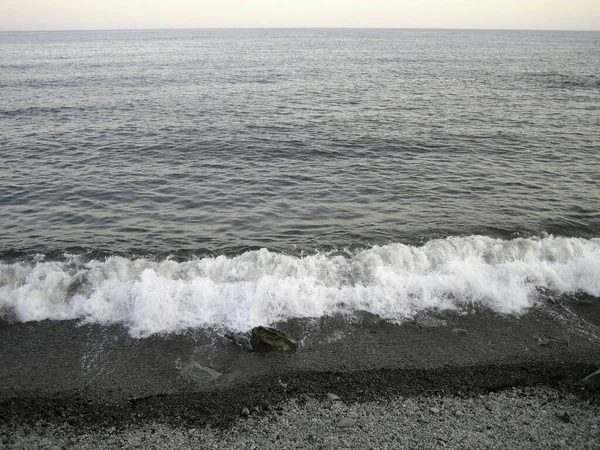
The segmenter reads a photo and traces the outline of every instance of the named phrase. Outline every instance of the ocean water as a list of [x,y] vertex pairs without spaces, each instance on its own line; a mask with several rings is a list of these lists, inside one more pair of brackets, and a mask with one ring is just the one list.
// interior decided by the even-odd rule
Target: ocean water
[[503,313],[520,314],[538,302],[540,293],[600,295],[600,32],[401,30],[291,30],[188,30],[0,33],[0,315],[17,321],[79,319],[90,323],[122,324],[135,336],[180,332],[193,327],[242,331],[288,319],[368,311],[399,323],[426,309],[465,309],[481,305]]

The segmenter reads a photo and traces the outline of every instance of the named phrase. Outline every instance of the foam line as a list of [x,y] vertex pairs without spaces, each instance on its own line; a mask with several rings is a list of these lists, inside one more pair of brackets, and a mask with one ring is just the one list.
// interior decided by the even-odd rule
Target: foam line
[[519,314],[534,304],[540,288],[558,293],[581,292],[600,297],[600,239],[546,237],[537,239],[501,240],[483,236],[468,236],[433,240],[419,247],[396,243],[357,251],[348,256],[326,253],[297,257],[265,250],[250,251],[231,258],[222,256],[184,261],[132,259],[115,256],[102,260],[85,261],[78,255],[67,255],[64,261],[45,261],[41,256],[37,262],[0,263],[0,313],[21,321],[81,319],[86,322],[105,324],[124,324],[133,336],[141,337],[164,332],[178,332],[190,327],[202,327],[241,331],[291,318],[313,317],[364,310],[400,322],[427,308],[458,309],[470,305],[485,306],[502,313]]

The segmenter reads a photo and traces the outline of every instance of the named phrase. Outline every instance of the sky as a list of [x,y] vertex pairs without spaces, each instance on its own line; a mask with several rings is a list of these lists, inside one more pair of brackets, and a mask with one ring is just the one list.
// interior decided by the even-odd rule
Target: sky
[[52,30],[190,28],[301,27],[422,28],[529,29],[600,30],[600,0],[0,0],[0,30]]

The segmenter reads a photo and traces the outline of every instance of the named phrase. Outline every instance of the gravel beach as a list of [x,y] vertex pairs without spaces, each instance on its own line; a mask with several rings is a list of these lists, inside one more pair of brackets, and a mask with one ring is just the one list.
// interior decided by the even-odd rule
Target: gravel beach
[[241,417],[226,429],[182,427],[153,423],[121,429],[113,427],[97,431],[81,433],[67,424],[59,426],[40,423],[30,428],[2,429],[2,446],[8,449],[46,448],[51,449],[74,448],[106,449],[123,448],[168,449],[191,448],[222,449],[247,449],[346,448],[369,449],[415,448],[564,449],[597,449],[600,445],[600,403],[596,400],[545,388],[527,388],[523,389],[510,389],[485,395],[399,397],[387,400],[361,403],[347,403],[339,399],[301,397],[261,411],[251,410],[249,417]]

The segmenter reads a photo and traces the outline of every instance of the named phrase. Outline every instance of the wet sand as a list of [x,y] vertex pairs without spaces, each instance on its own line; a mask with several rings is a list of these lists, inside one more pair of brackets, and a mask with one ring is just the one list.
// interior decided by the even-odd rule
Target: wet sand
[[[180,430],[200,430],[207,426],[228,432],[240,426],[240,410],[256,407],[266,416],[274,414],[275,407],[293,402],[323,402],[328,391],[338,395],[347,407],[376,403],[393,409],[398,399],[455,398],[473,399],[512,389],[544,388],[558,395],[574,396],[590,406],[584,413],[592,418],[599,394],[594,390],[577,387],[572,384],[595,370],[595,363],[600,360],[600,302],[595,299],[588,302],[577,300],[533,309],[522,317],[503,316],[483,311],[461,314],[445,312],[431,313],[425,318],[400,325],[390,324],[368,314],[353,322],[341,317],[289,322],[277,325],[303,341],[298,352],[291,355],[246,353],[219,335],[196,331],[174,336],[155,336],[144,339],[132,339],[124,328],[116,326],[81,325],[73,322],[0,323],[0,342],[4,364],[0,365],[0,428],[5,444],[18,448],[27,436],[42,439],[44,430],[64,429],[67,435],[103,436],[107,433],[131,433],[163,427]],[[191,360],[224,373],[215,382],[204,385],[191,383],[179,375],[182,369]]]

